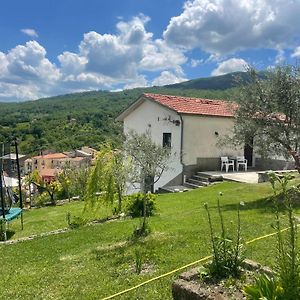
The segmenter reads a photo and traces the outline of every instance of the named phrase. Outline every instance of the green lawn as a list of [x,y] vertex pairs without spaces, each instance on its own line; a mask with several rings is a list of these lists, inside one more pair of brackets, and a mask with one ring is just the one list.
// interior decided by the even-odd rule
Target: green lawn
[[[215,207],[218,194],[222,190],[221,202],[225,211],[224,215],[229,227],[234,227],[237,203],[244,200],[245,206],[241,214],[243,236],[245,240],[271,232],[271,224],[273,220],[272,209],[266,198],[272,194],[270,184],[259,184],[221,183],[214,186],[185,193],[158,195],[158,214],[150,218],[152,234],[138,243],[130,242],[129,238],[138,221],[134,219],[120,220],[92,226],[83,227],[63,234],[39,238],[17,244],[0,246],[0,257],[2,262],[0,292],[1,299],[100,299],[196,260],[210,253],[208,229],[206,214],[203,204],[208,201],[210,207]],[[17,222],[13,225],[16,232],[13,238],[51,230],[66,226],[65,215],[68,210],[78,215],[84,205],[80,202],[54,208],[52,207],[34,210],[25,213],[25,232],[20,232]],[[120,299],[171,299],[170,286],[175,274],[147,285],[118,298]],[[273,237],[247,246],[246,251],[247,257],[269,265],[274,264],[274,255],[275,241]],[[150,272],[140,275],[133,273],[136,248],[144,253]],[[211,217],[216,218],[214,209]],[[106,214],[105,210],[100,214]]]

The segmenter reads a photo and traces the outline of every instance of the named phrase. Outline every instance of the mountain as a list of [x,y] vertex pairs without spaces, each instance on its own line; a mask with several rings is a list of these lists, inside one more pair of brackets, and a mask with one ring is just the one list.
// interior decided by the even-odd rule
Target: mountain
[[238,86],[238,81],[239,77],[242,81],[246,81],[248,78],[248,74],[245,72],[232,72],[234,73],[230,73],[223,75],[204,78],[195,79],[175,84],[170,85],[166,85],[165,87],[173,89],[199,89],[220,90],[224,90],[236,87]]
[[[234,85],[234,78],[240,73],[234,73],[216,77],[196,79],[181,83],[162,87],[157,87],[137,88],[120,92],[96,91],[70,94],[19,103],[0,103],[0,142],[11,139],[14,135],[20,139],[20,151],[25,154],[34,154],[39,152],[44,149],[50,149],[56,151],[63,151],[81,147],[85,145],[97,148],[103,142],[110,141],[117,146],[122,138],[122,125],[114,120],[117,115],[140,96],[144,92],[216,99],[231,99]],[[243,72],[239,75],[243,76]]]

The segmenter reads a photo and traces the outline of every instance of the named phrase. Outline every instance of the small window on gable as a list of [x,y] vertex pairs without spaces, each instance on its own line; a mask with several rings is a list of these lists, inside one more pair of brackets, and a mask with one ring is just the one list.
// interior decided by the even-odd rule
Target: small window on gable
[[163,144],[162,142],[163,147],[170,148],[171,148],[171,138],[172,140],[171,136],[171,133],[163,133]]

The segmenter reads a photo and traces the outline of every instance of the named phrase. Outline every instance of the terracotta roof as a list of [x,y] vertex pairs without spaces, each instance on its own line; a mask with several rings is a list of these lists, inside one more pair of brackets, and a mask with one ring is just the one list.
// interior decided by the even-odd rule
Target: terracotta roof
[[48,159],[56,159],[67,158],[68,156],[62,153],[52,153],[50,154],[42,155],[31,157],[34,159],[41,159],[39,158]]
[[217,100],[187,97],[166,95],[146,93],[142,95],[150,100],[154,101],[179,113],[188,114],[202,115],[215,116],[230,117],[234,117],[234,111],[237,107],[237,105],[223,100]]
[[59,173],[62,171],[59,169],[43,169],[39,171],[39,175],[42,177],[54,177]]

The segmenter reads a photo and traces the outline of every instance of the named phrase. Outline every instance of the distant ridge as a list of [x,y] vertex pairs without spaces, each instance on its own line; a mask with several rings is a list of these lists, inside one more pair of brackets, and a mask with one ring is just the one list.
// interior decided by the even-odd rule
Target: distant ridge
[[167,85],[164,87],[175,89],[199,89],[220,90],[224,90],[236,87],[238,86],[237,79],[237,78],[241,78],[243,80],[247,80],[247,76],[248,77],[246,72],[232,72],[234,73],[229,73],[224,75],[201,78],[191,80],[175,84]]

